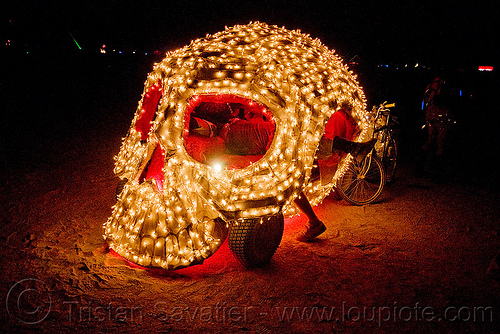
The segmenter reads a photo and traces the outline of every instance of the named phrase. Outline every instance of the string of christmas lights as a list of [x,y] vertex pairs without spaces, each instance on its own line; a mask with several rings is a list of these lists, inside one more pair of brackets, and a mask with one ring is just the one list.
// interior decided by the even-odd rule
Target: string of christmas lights
[[[346,156],[331,180],[309,182],[315,155],[327,121],[343,100],[353,104],[352,118],[358,123],[357,142],[369,139],[369,127],[364,94],[355,77],[336,54],[318,40],[300,32],[258,22],[246,25],[238,25],[193,41],[187,46],[168,53],[147,77],[143,94],[128,133],[116,158],[115,174],[128,181],[104,227],[104,237],[112,249],[125,258],[139,265],[175,269],[201,262],[215,252],[222,242],[228,225],[235,223],[240,219],[272,216],[281,212],[287,215],[299,213],[293,202],[301,191],[305,192],[312,205],[317,205],[326,197],[352,157]],[[186,130],[185,115],[189,103],[200,96],[216,94],[237,96],[264,105],[273,115],[276,127],[272,143],[261,159],[247,167],[239,169],[223,169],[199,162],[189,155],[184,147],[183,136]],[[163,179],[142,180],[141,176],[154,153],[159,148],[164,160]]]

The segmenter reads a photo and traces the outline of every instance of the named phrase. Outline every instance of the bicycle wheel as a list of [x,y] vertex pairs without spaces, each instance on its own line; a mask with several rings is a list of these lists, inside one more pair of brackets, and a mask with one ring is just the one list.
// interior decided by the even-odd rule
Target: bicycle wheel
[[398,151],[397,142],[394,138],[390,137],[387,141],[384,150],[383,167],[384,165],[386,183],[390,183],[394,180],[396,172],[397,159],[397,155]]
[[356,205],[362,205],[371,203],[378,199],[382,191],[385,184],[385,172],[382,164],[379,158],[372,151],[361,163],[354,160],[349,164],[346,172],[337,181],[336,187],[343,198],[350,203]]

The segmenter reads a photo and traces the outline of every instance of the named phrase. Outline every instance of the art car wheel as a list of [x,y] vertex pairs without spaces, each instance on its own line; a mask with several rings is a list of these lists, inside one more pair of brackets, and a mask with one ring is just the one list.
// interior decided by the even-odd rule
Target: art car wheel
[[258,267],[268,263],[276,251],[281,241],[284,228],[284,219],[282,213],[272,216],[260,218],[246,219],[234,223],[230,225],[229,234],[229,247],[237,259],[247,268]]

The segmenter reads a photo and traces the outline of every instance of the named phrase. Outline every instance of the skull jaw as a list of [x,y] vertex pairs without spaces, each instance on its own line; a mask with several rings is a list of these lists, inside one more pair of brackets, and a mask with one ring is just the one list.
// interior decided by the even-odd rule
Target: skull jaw
[[227,237],[227,228],[225,223],[217,217],[205,217],[201,220],[191,221],[186,221],[183,216],[176,215],[173,211],[167,208],[155,186],[153,181],[147,181],[141,184],[133,182],[128,183],[122,192],[110,218],[105,225],[104,237],[111,249],[126,259],[143,267],[154,267],[166,269],[177,269],[201,263],[215,252]]

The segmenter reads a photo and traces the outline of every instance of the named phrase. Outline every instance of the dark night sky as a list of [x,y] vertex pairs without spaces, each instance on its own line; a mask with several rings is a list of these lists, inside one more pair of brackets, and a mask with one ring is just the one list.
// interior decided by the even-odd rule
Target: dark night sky
[[[401,1],[335,0],[271,0],[263,1],[235,0],[231,1],[189,0],[134,1],[125,0],[0,0],[0,57],[5,53],[8,60],[0,65],[0,100],[4,101],[3,110],[12,110],[0,126],[0,140],[12,144],[0,145],[0,156],[8,149],[12,157],[18,155],[18,147],[38,140],[37,134],[63,137],[74,129],[101,116],[102,106],[113,105],[107,110],[133,110],[143,88],[143,79],[159,56],[148,56],[153,50],[168,51],[188,44],[191,40],[223,30],[225,26],[260,21],[302,31],[318,38],[346,60],[358,54],[363,65],[356,69],[368,99],[373,104],[386,100],[398,102],[398,112],[405,127],[409,152],[419,144],[421,94],[434,73],[448,74],[450,81],[464,96],[457,114],[460,131],[468,133],[465,152],[477,151],[476,141],[484,154],[476,154],[477,160],[465,165],[476,168],[498,152],[498,120],[498,81],[496,75],[499,70],[499,0],[473,1],[405,0]],[[376,71],[374,64],[413,64],[417,62],[433,70],[397,71]],[[146,59],[135,57],[100,57],[99,50],[104,43],[112,50],[148,52]],[[495,65],[494,73],[479,73],[477,65]],[[84,50],[78,51],[71,34]],[[121,105],[130,104],[122,109],[112,104]]]
[[97,49],[103,44],[115,49],[146,51],[173,49],[188,44],[191,39],[213,33],[235,24],[245,24],[251,21],[261,21],[293,29],[299,29],[321,39],[325,44],[345,57],[356,55],[378,62],[413,62],[468,65],[475,64],[492,65],[498,63],[498,18],[500,14],[496,0],[478,1],[360,1],[299,1],[295,0],[241,1],[92,1],[88,0],[52,1],[14,0],[1,5],[2,40],[11,39],[14,44],[25,44],[31,51],[53,49],[75,48],[70,32],[85,50]]

